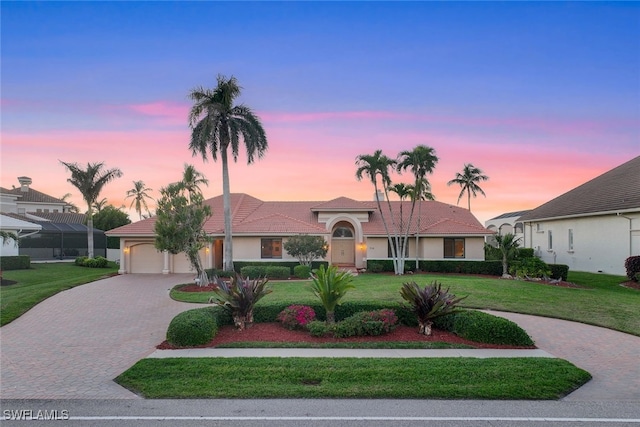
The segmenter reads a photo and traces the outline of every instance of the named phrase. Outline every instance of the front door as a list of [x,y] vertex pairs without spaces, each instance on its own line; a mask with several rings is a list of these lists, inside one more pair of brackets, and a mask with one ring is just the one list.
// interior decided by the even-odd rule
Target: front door
[[331,251],[331,260],[332,264],[345,265],[355,265],[355,243],[353,231],[347,224],[341,223],[334,230],[332,234]]

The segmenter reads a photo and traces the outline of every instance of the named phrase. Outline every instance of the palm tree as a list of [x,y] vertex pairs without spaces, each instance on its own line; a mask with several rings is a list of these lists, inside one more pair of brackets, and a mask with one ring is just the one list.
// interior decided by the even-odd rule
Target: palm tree
[[179,184],[181,185],[183,189],[187,191],[190,197],[197,193],[202,193],[200,187],[201,183],[202,185],[208,186],[209,182],[203,174],[196,170],[194,166],[186,164],[184,166],[183,177]]
[[481,181],[486,181],[490,178],[482,173],[484,172],[472,164],[465,164],[462,173],[456,173],[456,178],[448,182],[447,185],[457,184],[461,186],[461,191],[458,197],[458,203],[466,191],[468,199],[468,209],[471,210],[470,205],[470,200],[472,193],[475,199],[478,192],[486,197],[486,195],[482,189],[477,183]]
[[59,199],[64,202],[69,206],[68,211],[68,212],[77,213],[79,212],[79,208],[72,202],[67,199],[73,195],[70,193],[66,193]]
[[93,203],[93,208],[98,212],[99,212],[105,207],[107,203],[107,199],[105,198],[104,198],[99,201],[97,201]]
[[139,215],[141,221],[142,219],[142,206],[146,210],[147,214],[150,214],[147,204],[146,199],[154,200],[147,194],[147,191],[154,191],[146,186],[142,180],[137,181],[133,181],[134,187],[126,192],[127,195],[126,198],[132,197],[133,199],[131,203],[129,209],[135,205],[135,210]]
[[94,163],[87,163],[86,169],[82,169],[77,163],[67,163],[60,161],[72,175],[66,180],[79,190],[88,206],[87,217],[87,226],[88,254],[89,258],[93,258],[94,254],[93,229],[93,206],[103,188],[106,184],[114,179],[122,176],[121,170],[116,168],[107,170],[103,170],[104,162]]
[[[381,150],[376,150],[373,155],[360,155],[356,157],[356,164],[358,168],[356,172],[356,177],[359,182],[365,175],[368,176],[374,187],[376,202],[391,249],[395,273],[400,275],[403,271],[400,268],[396,251],[399,241],[388,196],[388,189],[391,184],[389,172],[389,168],[395,167],[396,161],[383,154]],[[395,237],[395,243],[391,236],[386,220],[381,207],[378,186],[378,177],[380,177],[387,201],[389,202],[389,209],[391,216]]]
[[402,151],[399,155],[399,159],[397,165],[397,169],[400,173],[407,170],[411,170],[415,179],[414,190],[414,194],[412,198],[412,207],[410,217],[411,222],[416,203],[419,202],[418,207],[418,216],[416,234],[416,262],[415,269],[419,270],[419,234],[421,227],[421,219],[422,199],[435,200],[430,190],[430,185],[426,177],[428,174],[432,174],[439,159],[436,155],[434,148],[423,145],[418,145],[413,150],[407,151]]
[[192,90],[189,95],[190,99],[194,102],[189,115],[189,123],[192,131],[190,146],[193,155],[200,154],[203,160],[207,160],[207,152],[211,152],[211,156],[215,162],[219,153],[222,164],[224,227],[225,236],[224,245],[224,257],[223,268],[229,271],[233,270],[233,265],[230,186],[227,155],[229,147],[233,158],[236,162],[239,152],[239,145],[241,136],[246,150],[248,164],[253,163],[255,157],[262,158],[266,152],[268,144],[265,132],[259,119],[249,107],[242,105],[233,105],[234,100],[240,95],[241,89],[233,75],[229,79],[219,74],[217,78],[217,85],[213,90],[199,87]]
[[504,278],[508,277],[508,265],[509,261],[513,259],[516,255],[518,251],[519,244],[520,238],[516,238],[514,234],[508,233],[504,235],[498,234],[494,237],[498,248],[502,255],[502,262],[503,272],[502,277]]

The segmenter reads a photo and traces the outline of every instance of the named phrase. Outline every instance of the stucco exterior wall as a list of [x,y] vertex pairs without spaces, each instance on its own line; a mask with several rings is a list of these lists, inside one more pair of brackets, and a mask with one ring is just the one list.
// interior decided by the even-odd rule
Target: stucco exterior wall
[[282,252],[282,258],[261,258],[261,238],[282,238],[282,244],[284,244],[287,239],[279,236],[267,237],[251,237],[233,236],[233,255],[234,261],[297,261],[297,259],[290,256],[283,247]]
[[[567,264],[572,271],[598,272],[621,275],[625,275],[624,260],[631,255],[640,255],[640,212],[622,216],[614,215],[573,218],[527,223],[525,227],[525,247],[533,248],[536,254],[544,261],[548,263]],[[569,229],[573,230],[573,250],[569,246]],[[552,234],[552,247],[549,249],[549,230]]]

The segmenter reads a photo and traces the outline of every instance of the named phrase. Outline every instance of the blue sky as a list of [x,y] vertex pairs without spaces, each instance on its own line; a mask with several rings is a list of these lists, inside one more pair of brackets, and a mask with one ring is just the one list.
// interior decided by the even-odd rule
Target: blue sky
[[213,182],[204,194],[213,197],[221,192],[219,165],[193,157],[188,150],[187,93],[196,86],[214,87],[216,74],[235,75],[244,89],[240,101],[252,107],[262,118],[271,145],[267,157],[249,168],[241,160],[232,168],[232,191],[249,193],[264,200],[324,200],[343,195],[362,200],[371,198],[371,187],[355,180],[355,156],[381,149],[391,157],[420,143],[434,147],[441,159],[431,180],[437,200],[456,204],[458,190],[445,184],[466,163],[474,163],[492,178],[483,187],[488,196],[472,200],[472,209],[481,221],[506,211],[534,207],[640,154],[640,4],[629,2],[169,2],[1,2],[2,166],[0,185],[10,188],[21,174],[33,177],[33,187],[58,197],[69,191],[81,206],[82,202],[57,159],[82,163],[100,161],[123,170],[124,177],[106,187],[104,196],[118,207],[134,180],[142,179],[155,190],[178,178],[184,162],[192,163]]

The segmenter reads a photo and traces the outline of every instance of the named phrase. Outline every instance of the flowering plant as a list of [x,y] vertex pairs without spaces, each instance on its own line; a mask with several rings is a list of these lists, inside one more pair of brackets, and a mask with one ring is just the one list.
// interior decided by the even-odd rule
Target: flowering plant
[[277,320],[283,324],[287,329],[305,329],[307,324],[315,320],[316,316],[315,312],[312,307],[301,305],[291,305],[278,314]]

